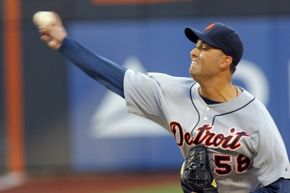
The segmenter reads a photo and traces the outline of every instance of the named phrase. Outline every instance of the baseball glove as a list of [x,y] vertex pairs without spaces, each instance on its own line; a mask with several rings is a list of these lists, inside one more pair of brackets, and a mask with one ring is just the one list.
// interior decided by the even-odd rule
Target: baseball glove
[[197,145],[190,150],[189,155],[185,161],[184,162],[181,169],[181,185],[184,192],[185,193],[189,193],[193,192],[200,193],[218,193],[217,188],[217,184],[210,170],[210,166],[208,152],[207,147],[206,147],[202,145]]

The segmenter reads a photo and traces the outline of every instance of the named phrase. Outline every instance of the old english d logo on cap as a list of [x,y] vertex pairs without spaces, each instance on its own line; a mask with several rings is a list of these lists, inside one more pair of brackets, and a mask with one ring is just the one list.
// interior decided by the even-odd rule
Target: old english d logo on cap
[[206,27],[204,31],[208,31],[212,30],[215,26],[215,24],[213,23],[211,24],[210,24]]

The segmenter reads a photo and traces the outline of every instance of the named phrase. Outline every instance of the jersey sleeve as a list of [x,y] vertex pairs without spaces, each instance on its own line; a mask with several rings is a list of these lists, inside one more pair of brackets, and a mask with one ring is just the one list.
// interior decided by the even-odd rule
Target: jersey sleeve
[[72,39],[67,36],[63,41],[62,45],[59,50],[59,51],[65,58],[69,60],[77,66],[88,75],[105,86],[112,91],[119,95],[123,97],[123,81],[126,69],[126,68],[120,65],[115,63],[110,60],[92,52],[78,43]]
[[284,142],[277,127],[269,113],[263,105],[261,104],[259,108],[261,109],[255,114],[258,118],[259,132],[259,143],[257,147],[257,151],[255,156],[253,160],[253,166],[258,169],[258,180],[265,186],[270,184],[282,177],[286,178],[290,178],[289,170],[290,172],[288,157]]
[[125,74],[124,81],[124,94],[127,106],[129,112],[151,120],[157,123],[166,128],[168,126],[166,123],[163,109],[162,104],[163,99],[162,90],[160,86],[160,82],[150,74],[145,74],[133,71],[134,70],[127,70]]

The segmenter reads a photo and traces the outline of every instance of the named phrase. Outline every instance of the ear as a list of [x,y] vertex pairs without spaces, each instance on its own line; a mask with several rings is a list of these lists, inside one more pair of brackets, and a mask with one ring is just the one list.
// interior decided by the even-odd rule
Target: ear
[[228,68],[230,68],[230,64],[231,65],[233,60],[231,56],[229,56],[225,55],[221,64],[221,67],[225,69]]

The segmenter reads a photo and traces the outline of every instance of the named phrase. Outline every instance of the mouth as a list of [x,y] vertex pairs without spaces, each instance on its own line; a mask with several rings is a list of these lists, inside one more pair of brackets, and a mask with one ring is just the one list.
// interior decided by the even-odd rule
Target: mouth
[[198,65],[200,63],[196,60],[192,60],[191,63],[191,65]]

